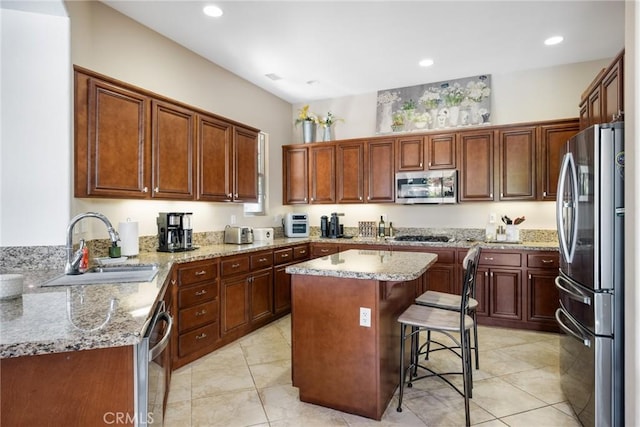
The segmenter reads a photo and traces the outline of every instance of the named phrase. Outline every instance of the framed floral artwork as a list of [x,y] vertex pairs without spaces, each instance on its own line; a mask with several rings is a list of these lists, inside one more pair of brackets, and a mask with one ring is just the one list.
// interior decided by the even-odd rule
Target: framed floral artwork
[[407,87],[378,91],[377,102],[376,133],[381,134],[400,132],[422,131],[490,124],[491,108],[491,75],[479,75],[470,77]]

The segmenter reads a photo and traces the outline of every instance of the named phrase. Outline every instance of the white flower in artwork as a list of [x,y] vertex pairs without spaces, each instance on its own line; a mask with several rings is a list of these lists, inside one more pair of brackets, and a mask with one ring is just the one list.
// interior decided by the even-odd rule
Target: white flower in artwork
[[386,91],[378,95],[378,97],[377,101],[378,105],[388,104],[392,103],[396,101],[400,101],[402,99],[398,96],[398,92],[394,92]]
[[480,102],[484,99],[490,96],[491,89],[482,81],[471,81],[467,83],[465,90],[466,94],[466,98],[470,99],[471,101]]

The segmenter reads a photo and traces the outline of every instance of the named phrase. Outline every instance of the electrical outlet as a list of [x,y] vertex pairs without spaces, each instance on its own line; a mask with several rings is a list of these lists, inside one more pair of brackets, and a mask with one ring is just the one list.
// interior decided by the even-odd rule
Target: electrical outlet
[[371,309],[369,308],[360,307],[360,326],[369,327],[371,327]]
[[497,217],[496,213],[490,213],[489,220],[490,223],[496,223],[497,219]]
[[236,224],[236,215],[231,215],[230,220],[231,225],[232,225]]

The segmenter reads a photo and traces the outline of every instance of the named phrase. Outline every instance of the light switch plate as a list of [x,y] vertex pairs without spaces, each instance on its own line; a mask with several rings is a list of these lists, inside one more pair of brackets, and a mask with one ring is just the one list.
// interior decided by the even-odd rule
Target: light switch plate
[[369,327],[371,327],[371,310],[370,308],[360,307],[360,326]]

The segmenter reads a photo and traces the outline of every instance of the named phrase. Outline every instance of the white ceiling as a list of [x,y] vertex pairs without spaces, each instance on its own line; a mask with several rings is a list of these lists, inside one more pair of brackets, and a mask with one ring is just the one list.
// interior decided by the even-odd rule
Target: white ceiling
[[[102,0],[104,3],[239,76],[291,103],[300,103],[484,74],[496,74],[613,57],[624,47],[624,0],[597,1],[479,1],[245,1],[241,0],[211,1],[146,1]],[[217,4],[225,13],[220,19],[203,16],[202,9],[205,4]],[[552,47],[544,46],[543,40],[552,35],[563,35],[565,42]],[[431,57],[436,64],[428,68],[418,67],[418,60]],[[283,79],[274,81],[264,75],[275,73]]]

